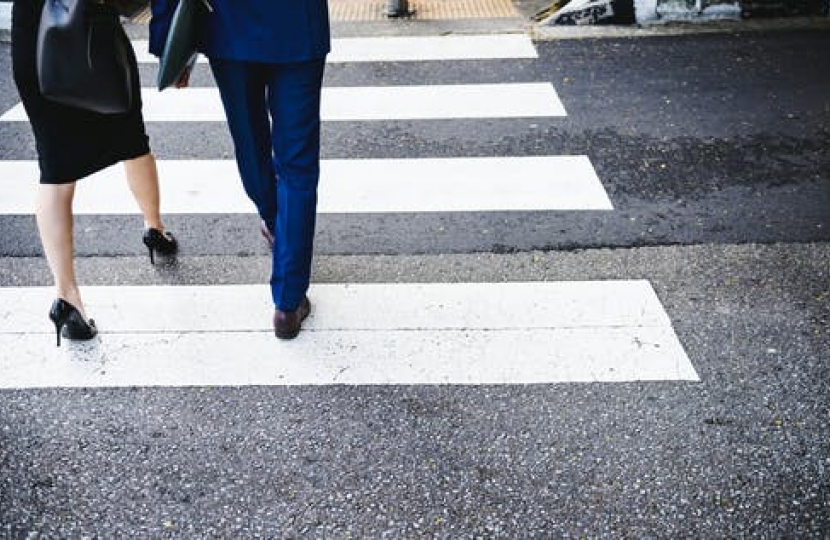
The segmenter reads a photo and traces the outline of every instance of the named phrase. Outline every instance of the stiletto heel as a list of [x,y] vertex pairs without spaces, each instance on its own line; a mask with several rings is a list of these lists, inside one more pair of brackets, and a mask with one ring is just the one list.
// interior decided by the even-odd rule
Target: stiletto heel
[[95,337],[98,332],[94,320],[90,319],[86,321],[76,307],[62,299],[58,298],[53,303],[48,316],[55,326],[57,338],[57,346],[60,346],[61,336],[71,340],[89,340]]
[[152,228],[148,228],[144,233],[143,238],[143,242],[148,249],[151,264],[155,264],[154,258],[154,254],[157,253],[164,255],[172,255],[176,253],[178,249],[178,243],[174,236],[168,231],[162,231]]
[[[53,322],[55,326],[57,345],[57,347],[60,347],[61,341],[61,337],[60,332],[62,324],[57,321],[56,322],[53,318]],[[51,318],[51,311],[50,313],[50,320]]]

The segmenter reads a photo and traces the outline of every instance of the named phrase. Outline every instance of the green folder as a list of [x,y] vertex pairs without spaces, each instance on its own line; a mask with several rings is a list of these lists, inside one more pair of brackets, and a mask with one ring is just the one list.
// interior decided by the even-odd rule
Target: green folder
[[186,69],[192,68],[198,55],[197,49],[206,17],[212,9],[207,0],[180,0],[172,18],[170,27],[163,52],[160,60],[157,83],[158,89],[163,90],[173,85],[179,80]]

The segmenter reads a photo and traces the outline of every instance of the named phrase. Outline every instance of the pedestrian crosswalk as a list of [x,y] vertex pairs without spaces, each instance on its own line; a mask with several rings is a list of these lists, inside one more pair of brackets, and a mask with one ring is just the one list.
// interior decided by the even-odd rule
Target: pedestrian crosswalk
[[[45,287],[0,287],[0,320],[15,322],[0,329],[0,388],[130,386],[394,384],[512,384],[605,381],[697,380],[697,375],[648,281],[481,283],[403,283],[363,284],[357,275],[354,283],[313,284],[310,294],[315,307],[302,335],[295,342],[279,342],[269,327],[269,301],[266,285],[122,286],[84,287],[86,305],[103,330],[99,339],[54,349],[43,306],[48,306],[53,291]],[[371,213],[613,211],[613,206],[587,155],[495,156],[414,156],[387,158],[349,155],[347,159],[325,159],[322,164],[319,212],[352,215]],[[379,123],[446,119],[563,118],[568,114],[550,82],[400,85],[392,79],[388,85],[326,87],[323,96],[323,120]],[[536,58],[535,48],[525,35],[334,40],[331,62],[422,62],[479,59]],[[160,160],[165,212],[175,214],[249,214],[253,211],[239,184],[234,161],[227,159]],[[183,123],[224,121],[216,88],[158,92],[148,88],[143,91],[145,120],[173,131]],[[85,181],[78,191],[75,212],[93,216],[136,212],[118,168],[110,168]],[[34,190],[10,189],[37,177],[35,160],[0,161],[0,190],[10,195],[0,200],[0,214],[31,214]],[[19,104],[0,116],[0,122],[26,122],[25,112]]]

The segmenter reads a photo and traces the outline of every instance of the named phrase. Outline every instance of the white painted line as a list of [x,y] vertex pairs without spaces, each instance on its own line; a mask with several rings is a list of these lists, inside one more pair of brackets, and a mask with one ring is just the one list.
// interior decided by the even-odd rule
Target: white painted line
[[[567,115],[551,83],[506,83],[502,84],[471,84],[424,86],[324,87],[321,106],[322,120],[329,121],[414,120],[478,118],[558,117]],[[149,122],[173,122],[226,121],[217,88],[190,88],[179,90],[172,89],[162,92],[145,88],[142,92],[144,119]],[[0,121],[28,121],[25,111],[20,103],[1,116]]]
[[479,59],[505,59],[538,58],[537,52],[528,36],[517,34],[503,34],[499,35],[440,36],[404,37],[373,37],[337,39],[332,41],[332,50],[327,58],[328,62],[423,61],[437,61]]
[[314,308],[298,339],[286,343],[272,336],[267,287],[246,285],[195,287],[85,287],[87,308],[99,322],[101,337],[89,343],[66,343],[57,350],[46,313],[53,292],[47,288],[0,288],[0,388],[69,387],[384,384],[511,384],[608,381],[699,380],[650,284],[645,281],[604,281],[592,282],[439,284],[384,284],[314,285],[310,293]]
[[12,2],[0,2],[0,30],[7,31],[11,29],[11,20]]
[[[455,329],[459,330],[573,328],[641,326],[672,326],[647,280],[619,281],[577,281],[555,282],[370,284],[315,284],[311,298],[318,307],[308,327],[314,331]],[[107,332],[243,332],[268,330],[270,299],[266,285],[218,285],[214,286],[135,286],[83,287],[87,308]],[[42,304],[49,304],[52,289],[37,287],[0,288],[0,321],[15,321],[15,326],[0,327],[0,334],[50,330]]]
[[[327,63],[431,61],[509,59],[538,58],[537,52],[530,38],[521,34],[493,35],[392,37],[365,37],[333,39],[331,51],[327,57]],[[140,63],[155,63],[158,59],[149,53],[147,41],[137,40],[132,43]],[[205,58],[200,56],[200,61],[204,62]]]
[[[138,63],[158,63],[158,58],[149,52],[149,42],[146,40],[132,40],[131,43],[135,53]],[[197,60],[200,63],[207,63],[207,58],[203,55],[200,54]]]
[[[318,212],[323,213],[512,211],[557,210],[613,210],[612,205],[588,158],[584,156],[542,156],[530,157],[322,160]],[[228,160],[212,161],[158,161],[161,181],[163,210],[168,214],[231,213],[251,213],[254,209],[242,189],[235,162]],[[75,212],[79,214],[132,214],[138,211],[127,187],[122,166],[114,166],[82,181],[76,191]],[[0,192],[5,194],[0,200],[0,214],[29,214],[33,211],[38,170],[36,161],[0,161]]]

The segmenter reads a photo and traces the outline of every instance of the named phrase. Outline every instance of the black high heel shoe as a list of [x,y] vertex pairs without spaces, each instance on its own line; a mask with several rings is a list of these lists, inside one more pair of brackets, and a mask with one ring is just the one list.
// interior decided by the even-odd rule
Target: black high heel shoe
[[163,232],[157,229],[152,228],[148,228],[143,235],[143,242],[148,249],[151,263],[154,264],[154,252],[164,255],[172,255],[176,253],[178,249],[178,245],[177,241],[172,234],[168,231]]
[[61,336],[73,340],[89,340],[95,337],[98,332],[93,319],[86,321],[76,307],[62,299],[58,298],[53,303],[48,316],[55,326],[57,338],[57,346],[60,347]]

